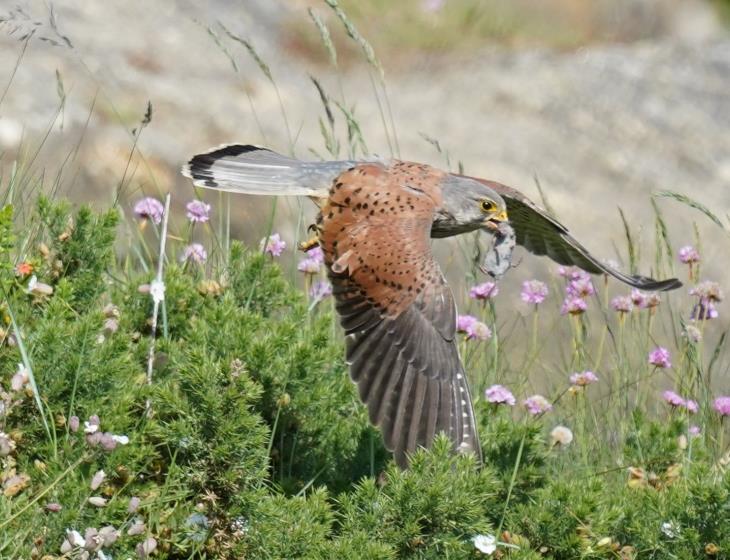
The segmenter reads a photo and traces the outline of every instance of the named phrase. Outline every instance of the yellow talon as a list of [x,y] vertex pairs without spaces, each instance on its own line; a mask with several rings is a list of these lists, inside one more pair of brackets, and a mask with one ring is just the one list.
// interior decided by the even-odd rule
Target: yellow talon
[[298,246],[298,249],[303,252],[307,252],[319,244],[318,236],[314,236],[306,241],[300,242]]

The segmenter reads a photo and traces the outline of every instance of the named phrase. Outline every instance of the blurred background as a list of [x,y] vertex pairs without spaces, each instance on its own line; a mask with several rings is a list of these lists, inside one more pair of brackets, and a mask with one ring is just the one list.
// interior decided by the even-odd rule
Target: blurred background
[[[320,0],[249,0],[84,2],[38,1],[4,2],[0,12],[0,165],[6,178],[20,153],[39,184],[79,201],[107,206],[121,184],[125,211],[143,194],[157,196],[171,190],[176,210],[195,195],[190,183],[177,172],[188,156],[225,142],[257,143],[304,158],[330,157],[320,128],[329,126],[314,76],[330,100],[342,158],[347,157],[348,114],[351,133],[361,132],[360,151],[425,162],[497,180],[520,189],[538,201],[537,177],[553,212],[597,255],[627,265],[625,236],[618,208],[624,211],[642,258],[642,274],[651,272],[656,231],[650,193],[667,189],[690,195],[725,217],[730,206],[730,6],[728,0],[474,0],[341,0],[340,6],[374,49],[374,59],[349,37],[332,7]],[[706,276],[723,281],[727,237],[698,213],[667,199],[656,202],[664,215],[675,250],[701,237]],[[232,196],[232,236],[256,245],[266,228],[271,201]],[[309,207],[296,233],[298,202],[289,201],[278,208],[275,227],[291,245],[314,215]],[[515,283],[556,268],[545,259],[527,258],[512,273]],[[329,51],[309,10],[332,35]],[[219,195],[201,192],[222,219]],[[444,266],[450,269],[452,250],[439,243]],[[152,120],[140,129],[149,100]]]

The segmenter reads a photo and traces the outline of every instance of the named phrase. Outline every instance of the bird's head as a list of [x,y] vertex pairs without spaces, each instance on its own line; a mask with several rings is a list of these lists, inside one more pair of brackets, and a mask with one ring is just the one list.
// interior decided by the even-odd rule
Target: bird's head
[[468,178],[454,175],[447,175],[442,184],[442,206],[437,210],[432,229],[432,237],[446,237],[480,229],[484,229],[492,232],[496,230],[500,222],[508,221],[506,202],[498,193],[488,186]]

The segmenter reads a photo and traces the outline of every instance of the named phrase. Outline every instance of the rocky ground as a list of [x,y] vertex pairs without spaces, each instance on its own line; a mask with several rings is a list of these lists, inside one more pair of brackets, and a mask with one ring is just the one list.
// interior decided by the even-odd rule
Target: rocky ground
[[[606,256],[616,257],[612,243],[621,243],[619,205],[636,225],[647,222],[643,237],[647,251],[652,245],[649,193],[664,188],[690,194],[723,214],[730,205],[730,39],[698,9],[672,34],[649,41],[618,45],[596,45],[564,53],[547,49],[520,51],[491,47],[460,57],[438,56],[414,61],[410,67],[387,68],[386,77],[401,157],[444,165],[444,159],[421,135],[435,137],[451,155],[452,166],[461,160],[467,171],[517,186],[536,196],[533,176],[538,175],[555,210],[586,244]],[[106,199],[124,173],[132,140],[130,131],[138,125],[149,99],[153,107],[152,121],[138,141],[145,160],[137,163],[129,194],[173,189],[180,204],[191,195],[190,186],[176,171],[189,155],[212,145],[234,141],[262,143],[286,151],[287,131],[275,89],[240,45],[227,37],[217,22],[253,43],[268,63],[278,87],[297,155],[307,157],[310,147],[323,152],[318,120],[323,110],[307,74],[317,74],[330,92],[338,91],[338,79],[331,71],[283,51],[283,19],[301,18],[301,25],[311,25],[301,4],[260,1],[167,2],[80,3],[69,1],[55,2],[53,20],[45,3],[35,1],[7,11],[0,35],[0,77],[7,84],[23,48],[22,36],[30,29],[36,30],[0,106],[0,143],[5,152],[1,163],[10,165],[21,142],[30,151],[53,121],[60,102],[57,71],[66,101],[38,161],[52,168],[83,135],[77,158],[66,169],[66,188],[79,199]],[[387,155],[388,147],[365,64],[347,69],[341,77],[347,105],[354,105],[370,150]],[[247,237],[261,232],[260,206],[248,200],[235,200],[236,234]],[[693,214],[673,203],[662,203],[671,221],[675,244],[691,242]],[[707,242],[708,256],[719,255],[728,248],[723,244]],[[720,230],[702,227],[705,235],[717,237]]]

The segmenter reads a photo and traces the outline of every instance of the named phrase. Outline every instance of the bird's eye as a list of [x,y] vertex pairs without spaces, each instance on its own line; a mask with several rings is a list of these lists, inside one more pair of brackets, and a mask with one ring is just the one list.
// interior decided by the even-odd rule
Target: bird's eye
[[485,199],[481,201],[480,206],[481,210],[486,213],[492,212],[496,209],[496,205],[493,201],[486,199]]

